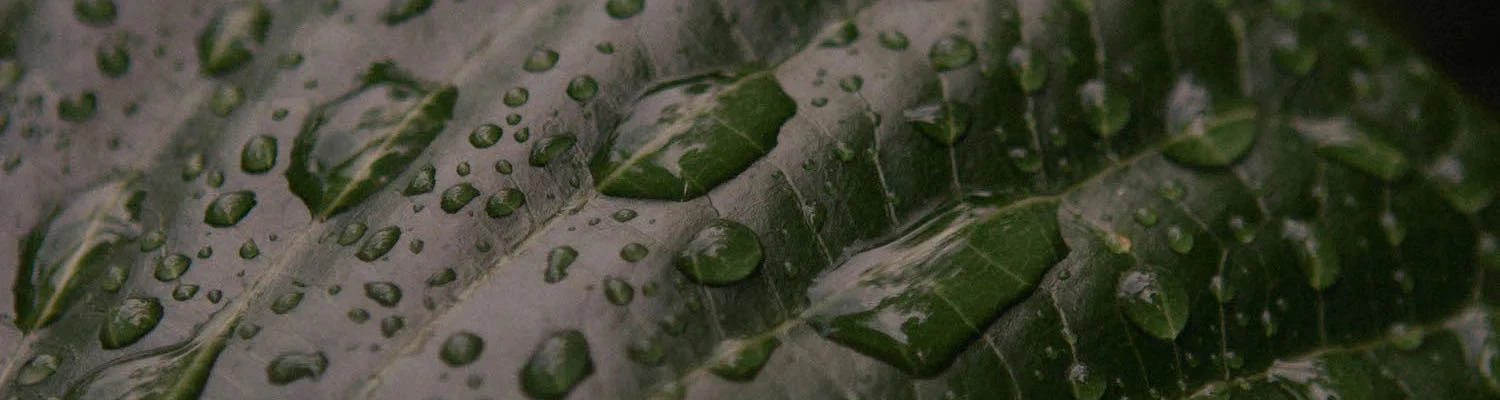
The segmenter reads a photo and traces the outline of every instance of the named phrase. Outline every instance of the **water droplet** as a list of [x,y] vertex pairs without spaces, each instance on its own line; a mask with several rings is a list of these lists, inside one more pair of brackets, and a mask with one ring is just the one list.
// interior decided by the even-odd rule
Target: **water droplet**
[[727,380],[741,382],[753,380],[780,344],[780,340],[772,336],[762,338],[740,339],[726,340],[720,344],[713,364],[708,368],[712,373]]
[[1306,76],[1316,64],[1318,57],[1318,52],[1316,48],[1302,45],[1294,32],[1288,31],[1272,36],[1272,59],[1279,69],[1295,76]]
[[1043,164],[1042,158],[1037,154],[1024,147],[1016,147],[1011,149],[1008,153],[1013,165],[1020,171],[1028,173],[1035,173],[1041,171]]
[[605,10],[608,15],[615,19],[624,19],[632,17],[642,12],[645,6],[645,0],[607,0],[605,4]]
[[217,289],[212,289],[207,292],[206,297],[210,302],[214,304],[218,304],[221,300],[223,295],[222,291]]
[[180,254],[172,254],[157,257],[154,270],[154,276],[158,281],[165,282],[176,280],[184,274],[190,269],[192,261],[187,256]]
[[411,178],[402,194],[409,196],[428,193],[434,189],[435,185],[435,167],[430,164],[419,167],[416,174]]
[[1184,231],[1181,227],[1175,225],[1167,228],[1166,234],[1169,246],[1173,251],[1179,254],[1186,254],[1190,252],[1194,245],[1194,237],[1192,233]]
[[576,138],[571,135],[555,135],[544,138],[533,144],[528,161],[529,164],[535,167],[542,167],[547,165],[554,159],[571,149],[576,142]]
[[270,362],[266,368],[268,381],[274,385],[285,385],[303,379],[317,380],[327,368],[328,364],[327,357],[321,352],[307,353],[293,352],[280,354]]
[[1023,46],[1016,46],[1007,54],[1007,62],[1013,76],[1022,90],[1028,93],[1035,92],[1040,89],[1046,82],[1048,72],[1047,61],[1042,53]]
[[634,289],[629,283],[622,279],[610,277],[603,281],[605,298],[612,304],[619,306],[624,306],[629,304],[634,298]]
[[85,91],[71,96],[65,96],[60,98],[57,103],[56,109],[58,117],[64,121],[73,122],[83,122],[92,118],[95,114],[97,110],[97,98],[94,92],[90,91]]
[[102,44],[97,47],[95,52],[96,66],[101,74],[109,78],[117,78],[122,76],[129,71],[131,59],[124,42],[119,40],[119,42]]
[[140,240],[140,245],[139,247],[142,252],[149,252],[157,249],[164,245],[166,239],[164,231],[158,229],[150,231],[144,234]]
[[1253,242],[1257,234],[1256,226],[1248,222],[1241,216],[1236,215],[1230,217],[1228,221],[1228,225],[1231,229],[1237,241],[1243,244],[1248,244]]
[[977,57],[977,49],[971,41],[963,37],[955,35],[949,35],[936,40],[929,49],[928,58],[934,69],[939,72],[943,72],[960,69],[973,63]]
[[382,257],[390,251],[401,236],[400,228],[393,226],[389,226],[373,232],[361,245],[356,253],[356,257],[361,260],[367,262],[372,262]]
[[1216,275],[1210,279],[1210,289],[1216,300],[1221,303],[1226,303],[1232,300],[1236,293],[1235,288],[1227,283],[1222,275]]
[[48,354],[40,354],[33,357],[26,362],[16,374],[15,378],[17,383],[22,386],[36,384],[49,377],[55,373],[59,365],[59,361],[55,356]]
[[493,218],[499,218],[511,215],[521,207],[525,205],[526,201],[524,193],[515,188],[504,188],[489,197],[486,202],[485,209],[486,214]]
[[635,218],[639,215],[635,210],[626,208],[628,209],[621,209],[616,211],[611,214],[611,218],[618,222],[627,222]]
[[514,87],[503,94],[503,103],[509,107],[519,107],[527,103],[529,98],[529,91],[523,87]]
[[629,243],[621,248],[619,255],[621,259],[630,262],[636,262],[646,257],[649,252],[647,247],[639,243]]
[[1408,351],[1414,350],[1421,346],[1424,340],[1424,333],[1422,329],[1414,328],[1403,323],[1396,323],[1390,327],[1388,335],[1392,344],[1398,349]]
[[343,227],[336,239],[336,243],[343,246],[349,246],[359,241],[366,234],[368,227],[365,223],[356,221]]
[[1109,252],[1113,254],[1125,254],[1130,252],[1132,248],[1132,242],[1129,237],[1119,233],[1106,231],[1098,231],[1101,241]]
[[909,45],[909,38],[902,32],[898,30],[890,30],[880,32],[877,38],[881,45],[885,48],[898,51],[906,49]]
[[470,332],[459,332],[451,335],[445,340],[439,352],[440,359],[450,367],[457,367],[471,364],[482,355],[485,344],[483,339],[477,335]]
[[513,166],[511,162],[507,160],[501,160],[497,161],[494,165],[495,170],[499,173],[503,175],[510,175],[513,171]]
[[383,22],[388,25],[396,25],[421,15],[425,13],[435,1],[431,0],[390,0],[385,10],[381,13],[380,17]]
[[707,226],[698,231],[684,249],[677,256],[674,263],[677,269],[692,281],[709,285],[728,285],[739,281],[751,275],[759,266],[763,257],[761,245],[755,233],[747,227],[735,221],[716,219]]
[[186,301],[191,299],[195,296],[199,289],[199,285],[191,284],[178,284],[173,289],[171,293],[172,298],[177,301]]
[[573,247],[564,245],[555,247],[549,251],[547,262],[547,266],[544,272],[544,281],[549,284],[559,282],[567,277],[567,270],[577,258],[579,254]]
[[1308,223],[1292,220],[1286,220],[1283,225],[1283,236],[1298,252],[1303,271],[1310,286],[1317,290],[1321,290],[1333,285],[1338,279],[1340,272],[1340,257],[1332,240],[1320,229]]
[[1106,388],[1106,383],[1103,378],[1098,376],[1089,368],[1084,364],[1076,362],[1069,367],[1067,374],[1067,379],[1071,386],[1073,397],[1078,400],[1097,400],[1101,398],[1105,392]]
[[381,320],[380,325],[380,330],[383,337],[390,338],[394,336],[404,328],[404,318],[400,316],[390,316]]
[[451,268],[445,268],[435,272],[426,279],[426,284],[431,287],[443,286],[456,280],[456,272]]
[[106,26],[112,24],[115,20],[117,16],[117,9],[114,0],[75,0],[73,6],[74,16],[78,21],[87,25],[98,27]]
[[1388,210],[1379,215],[1379,223],[1384,233],[1388,243],[1394,246],[1398,246],[1403,242],[1406,235],[1406,229],[1395,216],[1396,215]]
[[968,104],[952,102],[941,102],[921,105],[903,112],[904,119],[916,129],[930,139],[945,146],[952,146],[967,133],[972,122],[972,113]]
[[283,294],[274,299],[269,307],[276,315],[285,314],[296,308],[300,303],[304,297],[303,293],[299,291],[294,291]]
[[1186,189],[1180,183],[1175,180],[1169,180],[1162,183],[1158,188],[1158,194],[1168,201],[1177,201],[1183,198]]
[[1482,232],[1479,236],[1477,246],[1478,255],[1480,265],[1492,269],[1500,269],[1500,238],[1497,238],[1495,234],[1488,232]]
[[652,336],[651,338],[639,339],[631,342],[627,347],[627,356],[630,360],[643,365],[652,367],[661,365],[665,361],[666,351],[661,341]]
[[440,207],[443,211],[449,214],[457,213],[474,199],[480,195],[480,191],[467,182],[462,182],[449,187],[441,194]]
[[1210,121],[1205,121],[1201,116],[1184,126],[1163,149],[1164,154],[1173,161],[1194,167],[1218,167],[1230,165],[1248,152],[1254,142],[1255,130],[1255,110],[1248,108],[1238,108],[1224,113]]
[[506,116],[505,120],[508,125],[513,126],[517,125],[522,122],[522,115],[515,113],[511,113]]
[[1291,124],[1297,132],[1317,145],[1316,154],[1389,182],[1394,181],[1404,176],[1411,168],[1410,162],[1398,148],[1366,134],[1357,127],[1355,122],[1343,119],[1317,121],[1297,120]]
[[852,75],[841,79],[840,78],[839,85],[842,90],[850,93],[859,91],[863,85],[863,78],[858,75]]
[[583,334],[575,330],[567,330],[551,334],[535,348],[521,372],[519,378],[524,393],[530,397],[541,399],[562,399],[578,384],[594,372],[594,367],[589,352],[589,346]]
[[603,43],[596,44],[595,48],[599,53],[607,55],[613,54],[615,50],[613,44],[609,42],[601,42]]
[[1147,208],[1142,207],[1135,210],[1133,214],[1133,217],[1136,222],[1147,228],[1154,226],[1158,222],[1158,217],[1155,212]]
[[572,79],[569,83],[566,89],[567,96],[577,102],[584,102],[591,99],[597,95],[599,89],[598,84],[594,78],[588,75],[581,75]]
[[357,324],[361,324],[365,322],[370,318],[370,314],[367,310],[360,308],[350,309],[346,314],[346,317],[351,321]]
[[240,69],[252,59],[255,50],[264,42],[271,20],[271,15],[261,1],[251,1],[217,14],[201,32],[197,38],[196,45],[197,54],[202,71],[210,75],[222,75]]
[[258,174],[271,170],[276,164],[278,147],[276,138],[268,135],[257,135],[246,142],[242,148],[241,155],[241,168],[245,173]]
[[859,38],[860,33],[856,25],[851,21],[845,21],[830,29],[819,43],[819,47],[834,48],[847,47]]
[[1124,312],[1137,327],[1155,337],[1169,341],[1175,339],[1187,322],[1189,316],[1187,293],[1173,277],[1155,269],[1138,267],[1127,271],[1120,279],[1117,286],[1116,295]]
[[101,290],[110,293],[118,292],[119,289],[122,288],[129,276],[129,269],[116,265],[108,268],[101,279],[100,286]]
[[1095,79],[1084,84],[1080,90],[1080,97],[1085,115],[1090,125],[1099,136],[1105,138],[1111,137],[1117,133],[1129,122],[1131,109],[1129,99],[1122,95],[1116,93],[1099,80]]
[[487,148],[495,144],[502,138],[503,132],[500,126],[492,124],[482,124],[471,131],[468,140],[473,147],[481,149]]
[[220,117],[227,116],[245,102],[245,93],[240,87],[232,85],[220,85],[214,92],[210,100],[210,108],[213,114]]
[[363,285],[365,296],[380,305],[389,308],[394,307],[399,304],[402,297],[402,292],[398,285],[391,282],[368,282]]
[[132,297],[121,301],[119,305],[108,311],[99,332],[99,338],[102,348],[109,350],[122,348],[135,343],[153,330],[161,320],[164,312],[162,305],[156,298],[146,297]]
[[553,68],[556,64],[559,58],[559,54],[552,50],[539,48],[530,53],[523,63],[523,70],[534,73],[539,73],[547,71]]
[[835,142],[834,153],[836,158],[843,162],[848,162],[853,160],[855,152],[846,142],[842,141]]

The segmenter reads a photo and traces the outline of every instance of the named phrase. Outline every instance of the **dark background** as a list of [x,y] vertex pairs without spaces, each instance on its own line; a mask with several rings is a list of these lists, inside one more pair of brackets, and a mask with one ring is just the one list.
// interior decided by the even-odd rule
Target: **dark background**
[[1495,115],[1500,112],[1500,0],[1358,0],[1369,14],[1381,20],[1428,57],[1469,97],[1484,104]]

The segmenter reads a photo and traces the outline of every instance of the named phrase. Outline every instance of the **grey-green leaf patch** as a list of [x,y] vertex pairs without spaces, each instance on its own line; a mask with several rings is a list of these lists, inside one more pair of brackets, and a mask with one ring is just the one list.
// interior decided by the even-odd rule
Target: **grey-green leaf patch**
[[1292,128],[1315,144],[1319,155],[1387,181],[1393,181],[1402,177],[1411,169],[1410,163],[1399,149],[1361,131],[1355,122],[1347,119],[1330,119],[1320,120],[1300,119],[1292,122]]
[[648,199],[684,200],[695,198],[737,175],[775,147],[781,126],[796,113],[796,104],[783,90],[773,75],[767,71],[744,76],[735,80],[719,75],[709,75],[673,82],[653,90],[640,99],[627,119],[618,126],[603,147],[592,159],[590,168],[598,189],[606,195]]
[[[334,102],[322,105],[313,110],[294,141],[288,170],[285,175],[293,193],[303,201],[313,218],[323,220],[346,210],[373,194],[403,172],[443,130],[457,100],[458,90],[451,86],[425,90],[390,64],[374,64],[366,74],[367,84]],[[420,91],[422,96],[407,100],[383,99],[385,92],[371,89],[388,85],[401,89]]]
[[1163,153],[1172,160],[1186,165],[1200,167],[1220,167],[1230,165],[1246,153],[1253,143],[1255,135],[1255,112],[1249,107],[1235,109],[1221,114],[1211,120],[1207,118],[1195,119],[1167,143],[1163,149]]
[[64,207],[55,208],[18,243],[20,251],[13,288],[15,303],[15,325],[25,331],[35,330],[45,326],[72,306],[79,296],[75,291],[80,284],[94,279],[104,272],[108,252],[116,245],[140,235],[141,227],[129,204],[137,192],[132,189],[128,181],[108,183],[83,193]]
[[988,325],[1003,308],[1030,292],[1047,268],[1062,260],[1068,251],[1058,229],[1056,199],[1030,199],[1006,205],[962,204],[933,216],[890,243],[855,256],[816,281],[807,294],[818,307],[808,311],[808,321],[818,332],[838,343],[881,360],[908,373],[928,377],[943,370],[978,334],[970,324]]

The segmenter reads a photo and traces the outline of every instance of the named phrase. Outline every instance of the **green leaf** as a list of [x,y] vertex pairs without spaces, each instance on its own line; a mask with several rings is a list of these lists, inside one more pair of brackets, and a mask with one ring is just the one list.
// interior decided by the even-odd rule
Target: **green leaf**
[[1344,0],[1245,2],[1178,0],[762,0],[344,1],[215,3],[24,0],[0,8],[0,254],[10,261],[0,311],[0,399],[205,398],[1035,399],[1338,398],[1455,399],[1500,397],[1494,362],[1500,262],[1500,124],[1411,49]]

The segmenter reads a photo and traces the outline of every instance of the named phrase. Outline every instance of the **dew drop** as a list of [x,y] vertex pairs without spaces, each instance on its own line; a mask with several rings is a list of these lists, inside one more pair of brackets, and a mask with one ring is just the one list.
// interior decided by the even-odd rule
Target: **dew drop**
[[529,164],[535,167],[542,167],[547,165],[554,159],[571,149],[576,142],[576,138],[571,135],[554,135],[541,139],[533,144],[528,161]]
[[524,193],[518,189],[514,188],[504,188],[493,194],[487,200],[485,206],[485,211],[488,216],[492,218],[499,218],[508,216],[514,214],[518,209],[526,204],[526,199]]
[[575,330],[567,330],[551,334],[535,348],[521,372],[519,378],[521,387],[527,396],[539,399],[559,399],[563,398],[577,385],[594,372],[594,367],[589,352],[589,346],[583,334]]
[[544,282],[550,284],[562,281],[567,277],[567,270],[577,258],[579,254],[577,250],[570,246],[557,246],[550,250],[547,259],[547,266],[544,272]]
[[591,99],[597,95],[599,88],[597,81],[592,77],[588,75],[581,75],[572,79],[569,83],[565,91],[568,97],[578,102],[585,102]]
[[122,348],[135,343],[153,330],[162,319],[164,310],[158,299],[150,297],[131,297],[120,302],[118,306],[110,309],[106,314],[104,322],[99,331],[99,338],[102,348],[109,350]]
[[619,306],[624,306],[629,304],[634,298],[634,288],[627,282],[622,279],[610,277],[604,280],[603,284],[606,300],[612,304]]
[[890,30],[886,31],[883,31],[878,34],[877,38],[881,46],[887,49],[899,51],[904,50],[909,46],[909,38],[902,32],[898,30]]
[[1187,322],[1188,316],[1187,293],[1176,280],[1163,272],[1151,268],[1137,267],[1124,273],[1117,284],[1116,296],[1129,320],[1142,330],[1155,337],[1169,341],[1175,339]]
[[647,256],[649,252],[648,248],[642,244],[638,243],[629,243],[621,248],[619,254],[620,258],[628,262],[635,262],[639,261]]
[[469,332],[459,332],[451,335],[445,340],[439,352],[440,359],[450,367],[457,367],[471,364],[482,355],[485,344],[483,339],[477,335]]
[[533,73],[539,73],[547,71],[553,68],[556,64],[559,58],[559,54],[551,49],[538,49],[533,50],[524,61],[522,66],[523,70]]
[[490,147],[496,143],[502,138],[503,132],[500,126],[486,123],[479,126],[472,130],[469,135],[468,140],[471,145],[476,148],[482,149]]
[[726,285],[735,283],[751,275],[759,266],[763,257],[761,245],[755,233],[744,225],[734,221],[717,219],[696,233],[688,244],[676,257],[674,264],[678,270],[691,280],[700,284],[715,285]]
[[1102,138],[1108,138],[1113,136],[1117,133],[1130,121],[1130,102],[1125,96],[1115,92],[1099,80],[1095,79],[1084,84],[1080,90],[1080,99],[1083,105],[1083,111],[1091,128]]
[[190,269],[192,261],[187,256],[180,254],[173,254],[157,257],[153,275],[158,281],[165,282],[169,282],[178,279]]
[[361,260],[367,262],[372,262],[386,255],[394,246],[401,236],[400,228],[393,226],[388,226],[372,233],[361,245],[356,253],[356,257]]
[[367,233],[368,227],[365,223],[356,221],[344,226],[340,232],[336,239],[336,243],[343,246],[349,246],[359,241]]
[[772,336],[768,336],[763,338],[733,339],[722,342],[718,349],[714,362],[709,368],[710,372],[727,380],[741,382],[753,380],[780,344],[780,340]]
[[257,135],[245,143],[241,152],[241,171],[252,174],[259,174],[267,172],[275,166],[277,159],[278,146],[276,138],[268,135]]
[[637,15],[643,11],[645,6],[645,0],[607,0],[605,3],[605,11],[611,18],[618,19],[626,19]]
[[402,298],[402,292],[399,286],[390,282],[367,282],[363,286],[365,296],[380,305],[387,308],[396,307]]
[[943,72],[960,69],[972,64],[977,59],[977,49],[971,41],[963,37],[955,35],[949,35],[936,40],[929,49],[928,60],[936,71]]
[[463,182],[449,187],[441,194],[440,207],[443,211],[449,214],[453,214],[458,212],[480,194],[479,190],[475,188],[468,182]]
[[523,87],[514,87],[504,93],[502,100],[505,105],[509,107],[519,107],[527,103],[529,98],[529,91]]
[[1046,60],[1041,53],[1022,46],[1016,46],[1007,54],[1007,61],[1013,77],[1024,92],[1028,93],[1035,92],[1043,87],[1046,81],[1048,72]]
[[1321,290],[1333,285],[1339,277],[1340,271],[1340,257],[1331,239],[1320,229],[1308,223],[1292,220],[1286,220],[1283,225],[1283,236],[1298,252],[1300,262],[1308,284],[1315,289]]
[[324,372],[328,365],[327,357],[321,352],[305,353],[295,352],[280,354],[270,362],[266,368],[268,381],[274,385],[286,385],[301,379],[308,379],[317,380]]
[[434,190],[435,184],[435,168],[432,164],[427,164],[419,167],[402,192],[404,195],[409,196],[428,193]]
[[1169,246],[1173,251],[1179,254],[1188,254],[1192,249],[1194,245],[1194,237],[1192,233],[1184,231],[1181,227],[1175,225],[1167,228],[1166,234]]

